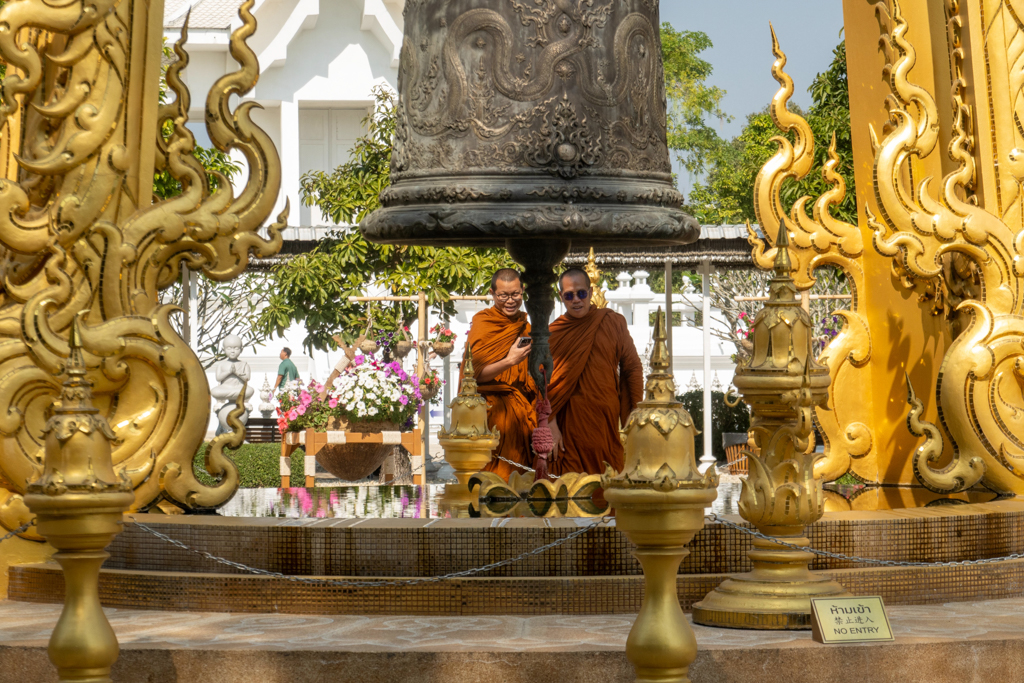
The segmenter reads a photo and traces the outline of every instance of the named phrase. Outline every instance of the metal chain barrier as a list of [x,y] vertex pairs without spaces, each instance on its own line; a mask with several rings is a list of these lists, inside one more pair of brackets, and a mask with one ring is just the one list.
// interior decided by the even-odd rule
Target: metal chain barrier
[[952,567],[987,564],[1005,561],[1024,559],[1024,553],[1017,553],[1000,557],[971,560],[940,562],[922,562],[887,560],[860,557],[820,550],[809,547],[795,545],[762,533],[752,528],[743,526],[721,518],[713,513],[705,516],[709,521],[713,521],[751,536],[788,548],[813,554],[819,556],[833,559],[885,566],[900,567]]
[[[518,463],[506,458],[496,454],[492,457],[494,457],[509,464],[521,469],[525,470],[529,472],[536,472],[536,470],[525,465],[521,463]],[[547,476],[554,479],[558,477],[549,473]]]
[[582,527],[560,539],[513,557],[486,565],[440,576],[411,579],[353,580],[338,580],[301,577],[255,568],[193,548],[162,533],[140,522],[133,516],[128,516],[137,527],[179,548],[213,561],[248,573],[282,579],[290,582],[317,585],[345,587],[376,587],[390,585],[414,585],[437,582],[470,576],[515,563],[567,543],[592,530],[601,524],[611,522],[612,516],[605,516],[586,526]]
[[14,537],[19,534],[23,533],[29,529],[32,525],[32,522],[28,522],[8,533],[2,537],[0,537],[0,543]]

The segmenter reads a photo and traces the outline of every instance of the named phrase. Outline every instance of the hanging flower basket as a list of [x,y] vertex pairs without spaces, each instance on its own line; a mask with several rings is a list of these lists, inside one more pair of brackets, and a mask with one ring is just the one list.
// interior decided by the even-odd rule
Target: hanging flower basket
[[371,356],[378,351],[379,345],[373,337],[373,317],[372,308],[368,308],[367,326],[364,332],[363,341],[358,345],[361,352],[366,355]]
[[449,356],[454,350],[454,341],[456,334],[449,328],[439,323],[430,329],[430,334],[434,335],[430,343],[435,354],[439,357],[443,358]]
[[432,346],[434,353],[439,357],[443,358],[449,356],[454,350],[454,344],[451,342],[434,342]]
[[[368,476],[381,466],[395,448],[393,444],[355,443],[353,444],[328,444],[317,453],[316,460],[324,469],[344,481],[358,481]],[[376,422],[349,422],[344,431],[363,433],[379,433],[385,431],[399,431],[402,427],[396,423],[384,421]]]
[[421,394],[424,401],[428,402],[438,395],[440,389],[440,385],[425,385],[421,383]]
[[419,385],[422,398],[424,402],[428,402],[438,395],[444,383],[437,371],[429,368],[425,368],[424,373],[419,379]]
[[395,344],[394,355],[398,358],[404,358],[408,356],[415,347],[415,344],[410,340],[407,332],[404,327],[400,327],[400,333],[402,338]]

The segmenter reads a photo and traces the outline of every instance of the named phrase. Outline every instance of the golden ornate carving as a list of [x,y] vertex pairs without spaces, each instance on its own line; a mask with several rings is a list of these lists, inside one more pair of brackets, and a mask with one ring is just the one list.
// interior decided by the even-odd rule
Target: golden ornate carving
[[645,580],[645,593],[641,609],[627,639],[626,654],[636,671],[638,681],[658,681],[662,683],[689,683],[688,668],[697,654],[695,635],[679,605],[676,583],[680,562],[690,552],[684,547],[703,526],[703,511],[717,496],[718,477],[714,467],[701,476],[694,455],[694,429],[691,417],[675,398],[675,388],[667,346],[665,316],[659,307],[654,332],[655,345],[651,357],[644,399],[631,414],[623,431],[625,457],[623,473],[615,473],[610,467],[602,479],[606,499],[615,510],[617,527],[636,545],[634,554],[642,564]]
[[604,308],[608,305],[605,296],[605,291],[601,287],[601,271],[597,266],[593,246],[589,251],[588,260],[584,268],[593,289],[592,305],[598,308]]
[[[99,413],[114,432],[112,463],[119,477],[127,477],[134,494],[133,509],[145,508],[166,497],[184,508],[213,508],[227,500],[238,486],[235,466],[219,449],[211,449],[206,467],[219,483],[205,487],[195,476],[192,461],[206,431],[210,407],[209,389],[201,364],[170,323],[176,307],[160,303],[159,293],[179,279],[183,265],[216,280],[230,279],[246,268],[251,251],[263,258],[278,251],[287,208],[263,237],[259,231],[276,201],[280,185],[280,166],[272,140],[249,117],[255,102],[245,102],[232,109],[230,98],[243,95],[255,85],[259,71],[255,55],[244,42],[256,30],[249,0],[240,7],[241,26],[230,36],[230,52],[240,68],[216,81],[206,101],[206,126],[211,140],[220,150],[236,149],[246,157],[249,176],[238,194],[222,176],[213,190],[204,169],[192,154],[194,139],[185,125],[190,96],[179,75],[187,62],[183,36],[174,48],[180,61],[168,69],[168,84],[177,101],[158,105],[161,5],[137,0],[76,1],[58,6],[26,0],[15,0],[0,7],[0,55],[9,66],[0,103],[4,129],[5,178],[0,179],[0,251],[5,275],[0,300],[0,525],[13,529],[32,517],[21,499],[27,483],[43,476],[42,433],[60,388],[54,379],[68,354],[72,321],[80,318],[82,355]],[[166,168],[182,187],[180,195],[159,201],[152,194],[154,170]],[[164,141],[159,133],[161,121],[173,121],[173,134]]]
[[864,401],[837,401],[836,397],[855,392],[867,382],[868,364],[872,357],[871,334],[859,294],[864,288],[863,241],[859,227],[834,218],[830,210],[844,200],[847,190],[844,180],[836,171],[838,160],[833,137],[822,175],[831,188],[813,202],[811,218],[806,212],[810,197],[799,197],[787,216],[781,200],[781,188],[786,181],[803,179],[812,168],[815,142],[809,125],[800,115],[789,110],[788,103],[794,91],[793,81],[784,70],[786,59],[772,28],[774,62],[771,73],[781,86],[771,103],[770,111],[777,128],[794,136],[793,144],[784,136],[773,137],[779,148],[776,153],[762,168],[756,178],[754,192],[755,212],[766,239],[761,240],[753,230],[748,230],[755,264],[766,270],[773,268],[779,231],[791,230],[792,242],[790,253],[796,265],[792,278],[799,289],[809,289],[815,282],[814,270],[824,266],[838,267],[846,274],[852,294],[850,309],[834,311],[845,320],[843,328],[821,353],[820,360],[828,369],[833,389],[826,404],[816,409],[815,418],[825,442],[825,457],[815,466],[818,477],[832,481],[850,470],[852,458],[871,457],[876,447]]
[[[806,452],[812,428],[812,410],[825,402],[829,384],[828,369],[817,363],[812,354],[812,320],[800,305],[799,290],[790,274],[794,268],[789,257],[787,231],[783,228],[778,234],[768,301],[752,322],[754,351],[738,364],[733,382],[752,409],[751,431],[761,454],[746,451],[751,473],[743,480],[739,507],[741,516],[763,533],[799,546],[809,546],[804,527],[822,518],[825,500],[821,479],[815,477],[814,462],[818,455]],[[728,579],[693,607],[693,620],[700,624],[741,628],[778,629],[805,629],[811,627],[811,598],[844,594],[843,588],[829,578],[808,571],[811,554],[757,538],[749,554],[754,570]]]
[[[917,59],[916,50],[907,37],[908,25],[899,2],[893,1],[891,41],[896,55],[891,81],[890,114],[894,128],[879,144],[875,162],[877,216],[869,211],[876,250],[894,261],[910,280],[934,284],[940,290],[952,256],[969,262],[980,283],[975,294],[963,300],[956,309],[971,316],[945,352],[935,390],[941,409],[940,419],[950,442],[954,462],[951,466],[961,477],[954,491],[971,486],[983,476],[987,485],[1001,491],[1024,492],[1024,390],[1019,371],[1024,354],[1024,233],[991,211],[990,196],[982,205],[967,198],[976,177],[975,141],[968,124],[973,118],[971,109],[965,102],[960,60],[954,60],[953,122],[948,153],[954,167],[935,188],[930,176],[915,182],[908,171],[913,159],[926,156],[935,145],[937,106],[932,95],[909,81],[909,74]],[[929,488],[934,482],[920,479]]]
[[475,378],[471,349],[467,346],[466,365],[460,391],[451,404],[450,429],[442,427],[438,433],[438,440],[444,451],[444,458],[453,467],[459,485],[445,487],[445,502],[456,502],[463,499],[476,498],[469,485],[470,479],[491,461],[493,451],[499,444],[500,434],[497,428],[488,429],[487,422],[488,405],[485,398],[479,394]]
[[554,480],[548,479],[537,481],[534,472],[521,473],[513,470],[507,482],[499,476],[491,472],[477,472],[470,478],[468,486],[471,490],[475,489],[480,499],[506,500],[537,500],[590,499],[601,486],[601,475],[587,475],[579,473],[567,473]]

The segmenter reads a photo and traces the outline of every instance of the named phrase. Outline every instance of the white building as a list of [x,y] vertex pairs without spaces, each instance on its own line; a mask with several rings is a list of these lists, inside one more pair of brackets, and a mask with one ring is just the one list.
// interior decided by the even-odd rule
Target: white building
[[[346,160],[353,141],[361,135],[361,121],[372,108],[371,89],[379,84],[396,88],[401,43],[403,0],[257,0],[253,12],[259,27],[248,43],[259,58],[261,74],[255,90],[245,99],[257,101],[264,109],[253,113],[253,120],[271,136],[280,154],[283,174],[282,192],[273,216],[284,206],[285,197],[291,200],[290,226],[324,224],[317,211],[301,205],[298,180],[304,171],[331,170]],[[183,77],[193,95],[190,119],[199,144],[211,146],[203,125],[205,96],[216,79],[237,67],[228,52],[228,36],[241,23],[236,14],[241,0],[168,0],[165,11],[165,35],[168,45],[177,41],[187,15],[189,22],[188,51],[191,59]]]

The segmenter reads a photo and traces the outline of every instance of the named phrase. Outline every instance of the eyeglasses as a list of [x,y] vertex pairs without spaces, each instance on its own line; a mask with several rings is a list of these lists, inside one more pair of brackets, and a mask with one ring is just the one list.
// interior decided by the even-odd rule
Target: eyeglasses
[[564,301],[568,302],[572,302],[574,299],[574,297],[582,301],[588,298],[589,294],[588,290],[581,289],[575,292],[569,291],[562,293],[562,297]]
[[511,293],[500,293],[494,295],[495,300],[503,302],[510,300],[517,300],[523,297],[523,292],[513,292]]

